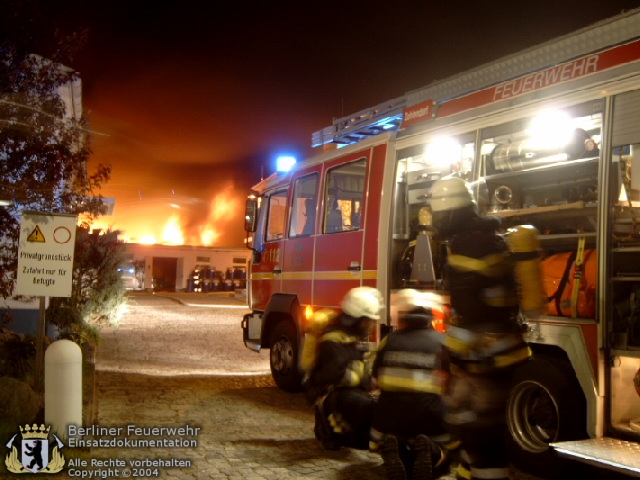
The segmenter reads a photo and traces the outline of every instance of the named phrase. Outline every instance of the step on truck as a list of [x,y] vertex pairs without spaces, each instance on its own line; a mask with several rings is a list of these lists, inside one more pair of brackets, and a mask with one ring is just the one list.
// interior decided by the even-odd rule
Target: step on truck
[[[446,245],[440,245],[429,228],[431,184],[444,176],[457,175],[473,184],[480,210],[504,218],[504,226],[532,225],[539,231],[545,288],[549,301],[545,315],[525,320],[533,357],[516,372],[507,410],[509,446],[513,463],[533,473],[569,457],[640,477],[640,97],[640,10],[633,10],[562,37],[435,83],[341,119],[311,136],[318,153],[285,173],[276,173],[256,184],[247,202],[245,225],[252,254],[248,279],[248,299],[251,312],[242,319],[244,345],[255,351],[269,348],[271,371],[277,386],[288,391],[300,390],[302,377],[298,367],[299,348],[314,310],[336,307],[348,289],[361,285],[379,288],[390,306],[395,292],[405,287],[434,290],[447,301],[440,272],[446,260]],[[377,337],[393,326],[393,312],[388,308]]]

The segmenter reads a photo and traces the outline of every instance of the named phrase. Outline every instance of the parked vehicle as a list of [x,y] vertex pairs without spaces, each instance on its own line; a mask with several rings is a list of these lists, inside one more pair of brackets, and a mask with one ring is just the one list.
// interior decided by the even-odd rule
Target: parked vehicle
[[[257,184],[247,202],[246,225],[253,253],[248,282],[250,313],[242,320],[244,341],[251,350],[269,349],[273,379],[282,390],[298,390],[301,379],[297,366],[300,345],[312,312],[325,307],[338,308],[340,299],[349,288],[362,285],[377,287],[391,306],[396,291],[405,287],[433,289],[447,302],[447,293],[442,287],[441,267],[446,260],[446,245],[438,244],[430,227],[430,194],[433,181],[452,174],[472,183],[481,209],[504,220],[505,229],[517,225],[533,225],[540,233],[545,283],[550,301],[545,316],[526,319],[533,356],[516,374],[507,412],[513,461],[529,470],[545,467],[557,452],[640,476],[638,445],[640,438],[640,41],[638,37],[640,10],[634,10],[563,37],[457,75],[342,119],[313,135],[313,143],[323,151],[297,165],[291,172],[275,174]],[[388,309],[383,327],[392,326],[394,312]]]

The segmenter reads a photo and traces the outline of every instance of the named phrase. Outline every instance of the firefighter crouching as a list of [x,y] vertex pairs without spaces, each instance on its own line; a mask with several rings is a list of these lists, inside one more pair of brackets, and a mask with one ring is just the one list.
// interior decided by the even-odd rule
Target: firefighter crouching
[[371,433],[371,450],[380,450],[389,480],[402,480],[409,478],[420,480],[434,478],[448,466],[448,450],[454,446],[444,424],[445,406],[441,396],[445,390],[448,366],[442,364],[442,334],[431,328],[436,309],[443,316],[441,303],[434,293],[405,289],[398,292],[396,301],[398,329],[387,336],[380,342],[373,366],[372,375],[377,382],[380,393],[374,416]]
[[[519,241],[520,252],[512,254],[504,237],[497,233],[502,219],[480,215],[472,193],[464,180],[451,176],[435,182],[432,189],[433,222],[440,238],[449,242],[449,254],[444,274],[446,287],[450,293],[452,312],[456,317],[455,325],[448,329],[444,341],[445,351],[449,356],[451,378],[445,399],[448,411],[445,417],[450,429],[461,441],[461,463],[457,473],[458,478],[504,480],[508,479],[508,463],[505,440],[506,404],[515,367],[531,357],[531,351],[524,341],[519,316],[518,286],[515,275],[524,271],[525,275],[517,279],[520,283],[520,294],[535,294],[527,303],[530,310],[535,312],[537,304],[542,310],[542,281],[534,268],[516,270],[515,265],[519,260],[535,261],[536,252],[523,253],[526,242]],[[537,233],[531,226],[525,233]]]
[[315,361],[306,382],[307,392],[315,401],[315,434],[326,449],[337,450],[342,446],[360,449],[369,449],[369,432],[375,404],[375,400],[371,393],[373,389],[370,373],[371,364],[367,362],[368,351],[367,340],[383,306],[383,300],[379,291],[371,287],[356,287],[347,293],[341,303],[342,313],[328,323],[320,335],[316,349]]

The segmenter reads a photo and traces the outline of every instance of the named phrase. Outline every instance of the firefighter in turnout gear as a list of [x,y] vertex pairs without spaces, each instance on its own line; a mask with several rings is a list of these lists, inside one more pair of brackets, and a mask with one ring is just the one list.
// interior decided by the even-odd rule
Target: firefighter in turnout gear
[[422,292],[412,289],[403,289],[397,293],[395,304],[397,311],[398,329],[385,337],[381,342],[373,365],[372,374],[376,380],[380,393],[373,420],[371,435],[371,450],[380,450],[389,480],[403,480],[407,478],[422,480],[433,478],[434,472],[443,471],[448,464],[448,450],[452,447],[451,437],[446,430],[444,421],[445,407],[442,396],[445,390],[448,366],[442,364],[442,334],[432,328],[433,315],[444,316],[440,298],[431,292]]
[[506,404],[515,367],[529,358],[532,353],[523,338],[520,317],[520,300],[517,293],[537,292],[540,296],[527,304],[542,304],[542,284],[540,274],[517,279],[534,287],[518,289],[515,264],[520,259],[510,251],[504,236],[497,233],[500,227],[500,218],[481,215],[468,184],[458,177],[447,177],[435,182],[432,189],[433,222],[440,240],[448,240],[449,253],[444,273],[445,284],[450,294],[454,325],[448,328],[444,343],[444,350],[449,357],[451,376],[445,400],[447,407],[446,419],[450,431],[461,440],[461,462],[457,474],[460,479],[508,480],[509,476],[505,439]]
[[383,300],[379,291],[371,287],[356,287],[347,293],[341,303],[342,313],[327,325],[321,334],[316,349],[316,359],[306,384],[309,395],[315,399],[315,430],[316,438],[321,441],[326,449],[335,450],[342,446],[363,449],[369,449],[369,432],[375,404],[375,400],[371,393],[373,388],[370,373],[371,366],[368,362],[368,338],[379,317],[379,313],[383,305]]

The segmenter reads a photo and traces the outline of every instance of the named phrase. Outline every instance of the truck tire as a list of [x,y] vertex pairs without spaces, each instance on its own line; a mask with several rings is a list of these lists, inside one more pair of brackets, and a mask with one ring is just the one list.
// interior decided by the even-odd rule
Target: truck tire
[[298,368],[298,363],[299,347],[296,332],[294,327],[290,322],[284,321],[280,321],[274,328],[270,341],[270,367],[272,376],[277,386],[281,389],[288,392],[297,392],[302,390],[302,377]]
[[566,361],[544,356],[535,356],[516,370],[511,391],[507,405],[507,425],[508,429],[507,442],[511,462],[517,467],[534,474],[547,475],[552,471],[560,472],[568,467],[568,462],[560,457],[548,446],[551,442],[586,438],[586,404],[584,396],[571,367]]

